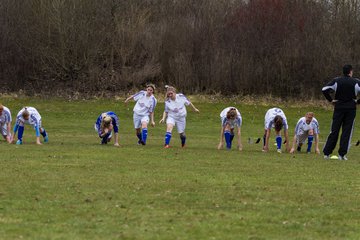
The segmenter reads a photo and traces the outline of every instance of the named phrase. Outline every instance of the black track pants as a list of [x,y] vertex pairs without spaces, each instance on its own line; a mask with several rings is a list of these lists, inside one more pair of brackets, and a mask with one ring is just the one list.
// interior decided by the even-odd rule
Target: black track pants
[[325,145],[323,151],[324,155],[330,155],[333,151],[336,145],[339,136],[340,128],[342,128],[342,132],[341,134],[339,151],[338,152],[340,156],[346,155],[349,149],[350,145],[351,137],[353,129],[355,117],[356,117],[356,109],[338,109],[334,110],[332,123],[331,127],[331,131],[328,137]]

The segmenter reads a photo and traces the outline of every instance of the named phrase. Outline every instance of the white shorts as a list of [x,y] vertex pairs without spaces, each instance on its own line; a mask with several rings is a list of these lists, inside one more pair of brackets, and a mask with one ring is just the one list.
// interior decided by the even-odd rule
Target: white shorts
[[[230,127],[230,129],[234,129],[236,127],[234,126],[239,127],[238,123],[234,120],[226,119],[226,117],[222,118],[221,119],[221,126],[224,127],[228,124]],[[225,123],[224,125],[224,121],[226,121]]]
[[175,118],[168,116],[166,122],[167,124],[171,124],[175,126],[176,124],[178,132],[179,133],[184,133],[186,125],[186,119],[185,115],[184,117]]
[[1,127],[1,133],[3,137],[10,136],[11,136],[11,133],[8,133],[7,130],[7,124],[3,124]]
[[309,132],[308,131],[304,131],[301,135],[296,135],[296,143],[298,144],[302,143],[301,144],[305,143],[308,138],[309,134],[308,134]]
[[141,128],[142,122],[146,122],[148,125],[149,121],[149,116],[147,115],[143,116],[145,115],[139,115],[135,113],[133,115],[134,128],[136,129]]

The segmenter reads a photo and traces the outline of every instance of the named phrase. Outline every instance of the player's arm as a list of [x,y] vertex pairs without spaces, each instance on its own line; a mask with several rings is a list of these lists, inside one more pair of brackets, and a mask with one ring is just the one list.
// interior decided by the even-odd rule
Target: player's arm
[[319,135],[317,132],[315,135],[315,152],[318,154],[320,154],[319,145]]
[[9,122],[6,124],[7,128],[7,133],[8,133],[6,137],[6,139],[8,143],[12,143],[13,141],[13,135],[11,133],[11,122]]
[[334,79],[325,86],[322,88],[322,92],[325,97],[329,102],[333,102],[333,99],[330,94],[336,90],[336,80]]
[[290,153],[294,153],[295,149],[296,139],[296,133],[295,133],[293,138],[292,147],[290,151]]
[[199,113],[200,112],[190,101],[190,104],[189,104],[193,109],[195,112]]
[[38,122],[37,122],[35,126],[36,138],[36,144],[41,145],[40,138],[40,130]]
[[269,128],[267,129],[265,129],[265,134],[264,132],[265,136],[265,145],[264,143],[263,151],[267,152],[269,149],[269,141],[270,133],[271,129]]
[[123,102],[126,103],[130,100],[134,98],[135,95],[132,95],[127,98],[125,98],[127,99]]
[[165,122],[166,116],[167,118],[168,113],[164,111],[163,114],[162,118],[159,122],[160,124]]
[[151,112],[150,115],[150,122],[152,127],[155,127],[154,113],[155,112]]
[[241,127],[238,126],[237,129],[237,133],[238,147],[239,150],[242,151],[242,147],[241,136]]
[[223,147],[224,139],[224,131],[225,127],[223,126],[221,126],[220,139],[219,145],[218,146],[218,150],[219,150]]
[[289,140],[288,129],[284,129],[285,141],[286,141],[285,146],[286,146],[286,150],[289,152],[290,151],[289,144]]

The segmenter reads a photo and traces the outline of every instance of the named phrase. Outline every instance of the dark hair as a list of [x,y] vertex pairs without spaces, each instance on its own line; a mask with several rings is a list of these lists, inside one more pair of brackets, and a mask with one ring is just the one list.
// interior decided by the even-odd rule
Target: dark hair
[[352,65],[346,64],[348,65],[344,65],[343,68],[343,74],[346,76],[348,76],[352,70],[353,70]]
[[275,116],[274,120],[275,130],[278,132],[282,129],[283,125],[283,118],[281,116],[277,115],[278,116]]

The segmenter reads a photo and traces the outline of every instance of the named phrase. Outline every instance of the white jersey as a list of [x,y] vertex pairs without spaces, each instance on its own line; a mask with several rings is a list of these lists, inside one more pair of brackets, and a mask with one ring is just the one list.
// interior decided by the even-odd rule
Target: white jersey
[[182,94],[180,93],[175,95],[175,100],[171,100],[170,98],[165,101],[165,112],[168,113],[168,116],[173,118],[177,118],[186,117],[187,113],[185,105],[186,107],[192,103]]
[[222,126],[225,127],[227,123],[228,124],[229,124],[231,128],[232,128],[236,127],[234,126],[241,127],[242,122],[242,118],[240,112],[235,108],[237,114],[237,117],[233,120],[227,119],[227,114],[230,109],[234,108],[235,107],[227,107],[220,113],[220,117],[222,122]]
[[319,126],[318,122],[316,118],[313,118],[311,122],[308,124],[306,123],[306,119],[307,118],[303,117],[299,119],[295,128],[295,134],[298,136],[303,135],[303,134],[308,132],[309,130],[313,130],[315,134],[319,134]]
[[265,129],[270,129],[275,127],[274,123],[274,119],[276,116],[280,116],[283,120],[283,126],[286,131],[288,128],[287,120],[285,115],[283,111],[279,108],[271,108],[266,112],[265,119]]
[[155,108],[157,103],[157,99],[152,95],[149,97],[146,96],[147,92],[145,91],[141,91],[137,93],[133,97],[136,102],[136,103],[133,110],[137,115],[143,116],[148,115],[153,112]]
[[1,115],[0,116],[0,126],[1,126],[8,123],[12,121],[11,113],[9,109],[7,107],[3,106],[3,110]]
[[[17,115],[16,122],[16,124],[21,125],[26,124],[24,123],[29,124],[35,127],[38,126],[40,127],[41,125],[41,117],[38,111],[33,107],[26,107],[22,109],[21,109]],[[29,119],[27,120],[24,119],[22,115],[26,108],[29,113]]]

